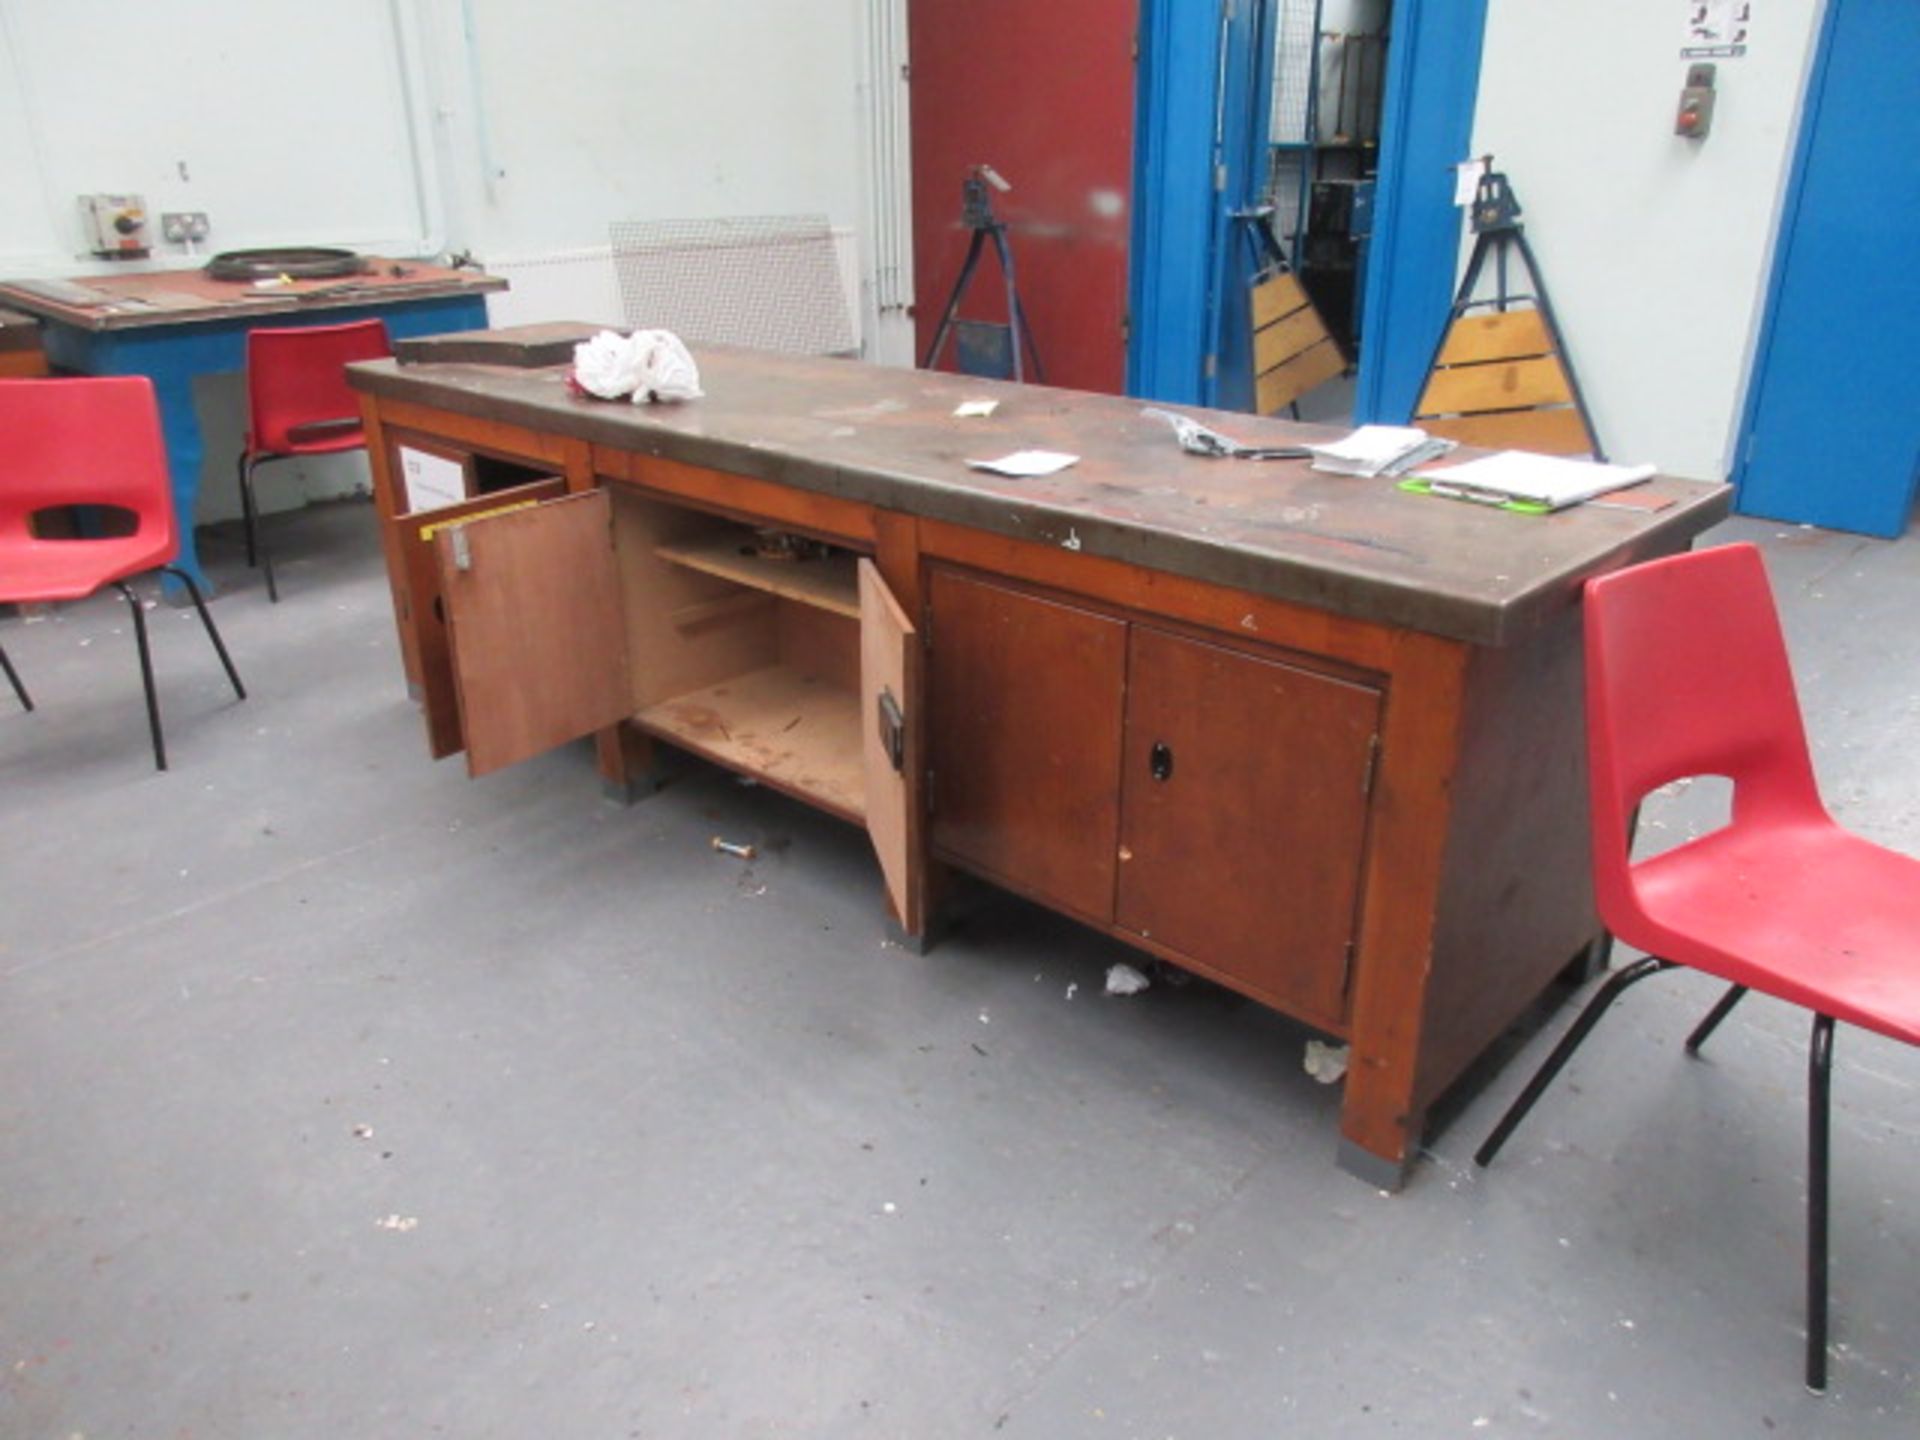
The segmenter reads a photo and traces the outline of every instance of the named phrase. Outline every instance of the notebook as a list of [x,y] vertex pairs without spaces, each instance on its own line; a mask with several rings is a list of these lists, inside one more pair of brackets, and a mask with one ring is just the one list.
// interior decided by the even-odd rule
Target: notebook
[[1653,464],[1624,466],[1505,450],[1486,457],[1447,466],[1425,466],[1418,473],[1431,494],[1495,504],[1518,503],[1551,511],[1565,508],[1607,493],[1642,483],[1657,473]]
[[1431,436],[1417,427],[1363,425],[1335,443],[1307,447],[1315,471],[1364,477],[1380,476],[1397,477],[1453,449],[1455,441]]

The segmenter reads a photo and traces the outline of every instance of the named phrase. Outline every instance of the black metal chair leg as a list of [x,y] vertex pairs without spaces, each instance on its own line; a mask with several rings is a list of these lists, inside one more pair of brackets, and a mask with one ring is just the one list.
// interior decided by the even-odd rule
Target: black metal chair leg
[[1748,991],[1745,985],[1733,984],[1685,1041],[1685,1049],[1690,1054],[1697,1054],[1700,1048]]
[[1828,1285],[1828,1225],[1831,1061],[1835,1021],[1827,1015],[1814,1015],[1809,1062],[1809,1131],[1806,1384],[1812,1392],[1824,1392],[1827,1380]]
[[257,566],[256,549],[256,514],[252,483],[253,458],[250,452],[243,449],[238,460],[238,486],[240,494],[247,563],[250,568]]
[[245,700],[246,692],[234,665],[206,606],[199,586],[190,574],[176,567],[166,566],[163,570],[178,577],[185,584],[205,630],[214,647],[238,698]]
[[18,674],[7,655],[3,647],[0,647],[0,668],[4,668],[5,674],[24,709],[30,712],[35,708],[31,698]]
[[270,603],[278,604],[277,584],[271,555],[263,534],[259,541],[259,549],[261,564]]
[[277,586],[271,556],[261,524],[252,481],[257,466],[267,460],[281,457],[243,452],[240,464],[242,502],[248,564],[262,569],[270,603],[278,603]]
[[1649,956],[1615,972],[1600,988],[1473,1157],[1475,1164],[1484,1167],[1488,1165],[1610,1006],[1626,988],[1642,979],[1672,967],[1672,962]]
[[115,580],[114,585],[128,603],[133,618],[156,767],[163,772],[168,768],[166,759],[161,721],[152,666],[148,634],[143,608],[138,598],[126,584]]

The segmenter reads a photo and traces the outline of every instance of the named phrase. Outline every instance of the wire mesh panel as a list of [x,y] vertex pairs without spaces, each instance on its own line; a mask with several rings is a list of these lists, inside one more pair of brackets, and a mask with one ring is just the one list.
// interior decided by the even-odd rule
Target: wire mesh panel
[[1275,0],[1275,15],[1273,83],[1269,121],[1269,142],[1274,145],[1311,144],[1319,138],[1312,132],[1315,47],[1317,43],[1321,10],[1320,0]]
[[1270,223],[1283,252],[1297,263],[1301,232],[1305,225],[1314,147],[1318,141],[1317,98],[1319,33],[1322,7],[1321,0],[1275,0],[1273,74],[1268,121],[1269,162],[1264,201],[1274,209]]
[[850,354],[859,348],[845,292],[836,242],[827,217],[805,215],[615,222],[609,228],[625,323],[632,328],[667,328],[689,342],[723,344],[806,355]]

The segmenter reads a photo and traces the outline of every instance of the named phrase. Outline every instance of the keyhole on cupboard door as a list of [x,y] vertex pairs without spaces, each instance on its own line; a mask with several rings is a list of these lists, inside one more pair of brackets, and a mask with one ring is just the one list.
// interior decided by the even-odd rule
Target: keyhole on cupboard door
[[1156,742],[1151,748],[1149,758],[1151,775],[1154,780],[1163,782],[1169,780],[1173,772],[1173,754],[1170,747],[1164,742]]

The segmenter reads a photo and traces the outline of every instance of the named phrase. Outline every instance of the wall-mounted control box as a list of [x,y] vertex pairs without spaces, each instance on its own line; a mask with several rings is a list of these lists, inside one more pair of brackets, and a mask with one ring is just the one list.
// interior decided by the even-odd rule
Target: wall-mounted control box
[[111,259],[143,259],[149,254],[146,205],[142,196],[134,194],[92,194],[79,196],[83,228],[89,249],[95,256]]
[[1704,139],[1710,131],[1715,101],[1715,66],[1711,63],[1696,63],[1689,66],[1676,117],[1675,133],[1682,137],[1697,140]]

